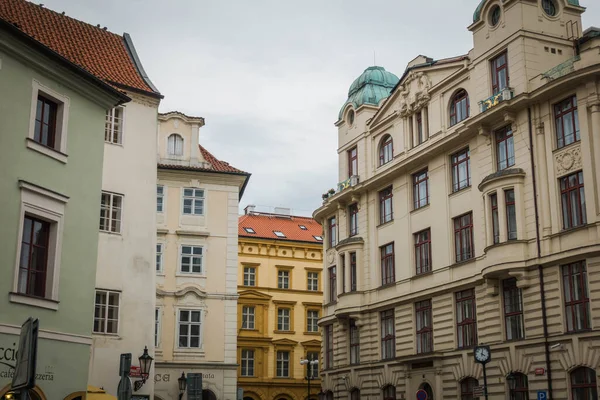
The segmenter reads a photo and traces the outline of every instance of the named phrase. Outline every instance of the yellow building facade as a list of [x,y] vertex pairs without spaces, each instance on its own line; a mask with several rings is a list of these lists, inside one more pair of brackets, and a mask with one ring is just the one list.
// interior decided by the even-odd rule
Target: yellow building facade
[[[287,209],[278,209],[278,214],[254,212],[250,205],[239,219],[238,234],[239,238],[238,249],[238,339],[237,346],[238,374],[238,387],[244,390],[244,400],[296,400],[308,398],[307,366],[300,364],[301,360],[308,359],[318,360],[321,344],[319,328],[317,322],[320,317],[323,299],[322,267],[323,269],[321,226],[311,218],[291,216]],[[311,374],[311,399],[316,399],[321,386],[316,365]]]

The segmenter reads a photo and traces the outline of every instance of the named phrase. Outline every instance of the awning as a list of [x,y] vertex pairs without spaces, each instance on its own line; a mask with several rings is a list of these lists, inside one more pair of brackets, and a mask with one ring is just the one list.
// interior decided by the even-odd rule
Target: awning
[[86,400],[117,400],[117,397],[111,395],[106,393],[104,389],[103,389],[88,385],[87,389]]

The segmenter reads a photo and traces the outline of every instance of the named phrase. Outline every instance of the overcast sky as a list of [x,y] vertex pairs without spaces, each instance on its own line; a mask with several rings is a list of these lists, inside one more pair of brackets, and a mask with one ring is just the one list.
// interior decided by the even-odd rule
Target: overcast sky
[[[351,83],[367,67],[375,63],[400,76],[411,59],[420,54],[438,59],[467,53],[472,48],[472,35],[467,29],[479,0],[343,0],[211,0],[42,0],[46,7],[92,24],[99,24],[116,33],[130,33],[147,74],[164,96],[159,111],[176,110],[206,119],[206,126],[200,131],[200,142],[218,158],[253,174],[241,205],[289,207],[297,214],[308,215],[321,204],[321,194],[337,185],[337,131],[334,125]],[[579,0],[587,9],[583,16],[583,27],[600,26],[600,0]]]

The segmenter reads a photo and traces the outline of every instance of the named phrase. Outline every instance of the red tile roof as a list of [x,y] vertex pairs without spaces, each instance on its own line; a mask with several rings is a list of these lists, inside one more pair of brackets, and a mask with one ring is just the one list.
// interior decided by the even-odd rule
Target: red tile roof
[[[272,214],[251,213],[241,216],[238,223],[238,236],[242,237],[272,239],[292,241],[312,242],[312,243],[322,244],[324,242],[315,238],[315,236],[322,237],[322,227],[314,218],[295,216],[279,216]],[[279,237],[273,231],[278,231],[283,233],[286,237]],[[244,228],[250,228],[254,230],[255,234],[247,232]],[[307,228],[306,230],[302,229],[301,225]]]
[[136,64],[130,51],[136,51],[128,48],[124,37],[48,9],[24,0],[0,0],[0,18],[12,24],[26,34],[97,77],[116,87],[136,90],[155,95],[159,95],[158,91],[147,82],[138,68],[144,69]]
[[232,166],[227,162],[219,160],[211,153],[202,146],[200,144],[199,147],[200,151],[205,161],[211,165],[211,168],[206,168],[197,166],[183,165],[172,164],[164,163],[158,163],[159,168],[175,169],[180,170],[202,171],[209,172],[219,172],[230,173],[247,174],[246,172],[236,168]]

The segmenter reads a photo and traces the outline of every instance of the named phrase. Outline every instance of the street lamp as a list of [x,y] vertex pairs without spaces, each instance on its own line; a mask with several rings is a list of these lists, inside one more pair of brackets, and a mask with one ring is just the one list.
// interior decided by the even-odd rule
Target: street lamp
[[186,389],[187,383],[187,379],[184,372],[182,372],[182,374],[180,378],[178,378],[179,392],[179,400],[181,400],[182,399]]
[[134,385],[134,390],[137,391],[145,384],[149,376],[153,359],[148,353],[147,345],[145,347],[143,353],[138,359],[139,359],[140,370],[140,374],[142,379],[135,382]]
[[301,366],[302,365],[306,365],[307,367],[307,372],[306,377],[307,381],[308,399],[309,400],[310,400],[310,383],[311,379],[314,379],[312,375],[313,366],[317,366],[318,364],[318,360],[313,360],[305,359],[300,361]]
[[508,384],[509,388],[509,395],[512,400],[513,397],[513,392],[516,388],[516,383],[517,380],[515,375],[512,372],[507,375],[506,380]]

